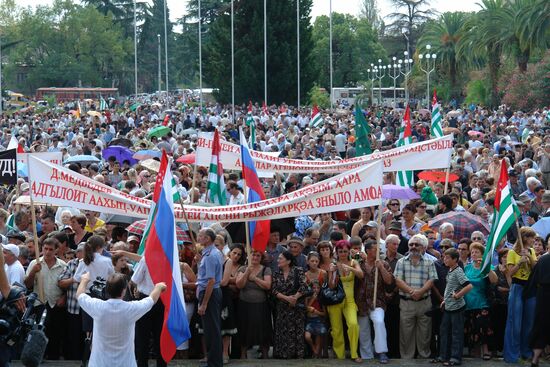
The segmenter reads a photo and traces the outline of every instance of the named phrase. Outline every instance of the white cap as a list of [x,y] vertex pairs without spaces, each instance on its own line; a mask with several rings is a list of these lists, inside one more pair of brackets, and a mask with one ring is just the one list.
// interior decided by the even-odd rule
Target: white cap
[[3,249],[10,252],[16,257],[18,257],[20,252],[18,246],[14,244],[2,244]]

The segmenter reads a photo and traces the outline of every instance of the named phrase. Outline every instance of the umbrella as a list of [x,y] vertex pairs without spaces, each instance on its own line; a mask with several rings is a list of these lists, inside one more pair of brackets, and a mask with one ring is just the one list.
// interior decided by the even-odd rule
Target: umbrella
[[[441,182],[445,182],[446,180],[446,172],[442,171],[423,171],[418,174],[418,177],[426,181]],[[450,172],[448,182],[453,182],[458,180],[459,179],[458,175],[451,173]]]
[[186,164],[195,164],[196,160],[196,156],[195,153],[191,153],[191,154],[184,155],[177,159],[176,162]]
[[427,109],[422,109],[418,110],[418,113],[422,115],[429,115],[430,113],[431,112]]
[[117,146],[113,145],[108,147],[102,151],[102,155],[105,160],[107,160],[111,157],[115,157],[116,161],[118,161],[121,165],[125,160],[129,160],[130,165],[134,165],[138,161],[133,158],[134,152],[128,148],[123,146]]
[[134,159],[139,160],[144,160],[152,158],[160,158],[162,153],[158,150],[141,150],[136,152],[133,156]]
[[450,111],[447,113],[447,117],[454,117],[459,116],[462,112],[459,108],[458,110],[454,110]]
[[115,224],[124,226],[124,227],[135,222],[137,220],[139,220],[139,218],[130,217],[130,216],[119,215],[107,214],[104,219],[106,224]]
[[[146,225],[148,220],[144,219],[145,220],[140,220],[135,222],[131,224],[126,228],[129,233],[132,233],[137,235],[142,236],[145,230]],[[183,230],[176,226],[176,232],[177,240],[179,241],[191,243],[192,242],[190,237],[187,232]]]
[[490,230],[489,224],[480,217],[465,211],[454,211],[447,213],[438,215],[428,222],[429,227],[433,229],[438,229],[440,225],[446,222],[451,223],[454,227],[454,240],[457,242],[464,237],[470,238],[472,232],[479,231],[485,235],[489,234]]
[[468,131],[468,135],[472,137],[476,136],[480,136],[478,137],[482,138],[484,137],[484,134],[478,131],[473,130],[469,130],[471,131]]
[[107,145],[112,146],[112,145],[128,147],[129,148],[133,146],[133,145],[130,139],[124,138],[118,138],[111,140],[111,142]]
[[456,128],[448,127],[446,127],[442,129],[444,134],[449,134],[451,133],[456,134],[460,134],[460,130]]
[[404,187],[397,185],[382,185],[382,199],[401,199],[405,200],[418,199],[419,195],[415,191],[408,187]]
[[530,227],[537,232],[537,234],[544,238],[550,233],[550,217],[544,217],[540,219],[535,223]]
[[182,130],[182,135],[190,135],[197,134],[197,130],[192,128],[190,128]]
[[17,173],[18,177],[28,177],[28,169],[26,164],[21,162],[17,162]]
[[160,168],[160,162],[154,159],[147,159],[142,161],[141,160],[140,165],[141,165],[147,169],[158,173]]
[[169,127],[165,126],[156,126],[148,133],[148,137],[161,137],[167,135],[171,130]]
[[73,163],[88,164],[95,163],[99,163],[100,161],[101,160],[96,157],[91,155],[76,155],[69,158],[62,163],[64,164]]
[[155,102],[151,104],[151,106],[160,107],[162,107],[162,104],[158,103],[159,102]]
[[102,116],[100,112],[96,111],[88,111],[87,114],[91,116],[97,117],[101,117]]

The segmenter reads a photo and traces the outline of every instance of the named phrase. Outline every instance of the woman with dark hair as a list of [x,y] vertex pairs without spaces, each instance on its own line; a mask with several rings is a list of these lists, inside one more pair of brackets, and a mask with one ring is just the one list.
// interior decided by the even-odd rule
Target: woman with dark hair
[[239,293],[238,312],[238,323],[239,337],[241,345],[241,359],[247,359],[247,350],[254,345],[259,345],[261,349],[263,358],[267,359],[269,346],[272,339],[272,334],[271,315],[266,293],[270,291],[272,282],[272,273],[270,267],[262,265],[264,253],[253,249],[247,265],[240,267],[237,276],[236,285],[240,291]]
[[351,358],[358,363],[363,361],[358,355],[359,326],[357,316],[358,308],[354,299],[354,278],[363,279],[364,274],[358,262],[351,259],[350,252],[350,246],[348,241],[342,240],[336,244],[337,259],[336,264],[332,264],[329,269],[328,274],[329,287],[334,289],[341,280],[345,293],[345,297],[342,303],[334,305],[327,306],[331,327],[331,333],[333,340],[333,349],[338,359],[344,359],[345,355],[345,344],[343,330],[343,324],[342,315],[346,320]]
[[244,263],[245,258],[243,245],[239,244],[233,244],[230,248],[227,260],[224,262],[223,269],[223,276],[220,284],[223,296],[221,318],[222,322],[221,327],[221,331],[223,338],[223,357],[224,363],[229,363],[229,348],[231,340],[231,336],[237,334],[237,322],[235,318],[235,302],[238,296],[238,289],[236,285],[236,282],[238,270]]
[[305,275],[302,269],[296,265],[294,256],[288,251],[285,251],[279,255],[277,261],[279,269],[273,276],[272,293],[276,300],[276,309],[275,328],[273,356],[280,359],[303,358],[305,349],[304,337],[305,310],[303,301],[300,299],[306,291],[306,284]]
[[325,271],[325,272],[329,270],[330,266],[334,263],[333,253],[333,249],[331,243],[328,241],[320,241],[317,246],[317,250],[320,256],[319,268]]
[[532,247],[537,233],[531,227],[521,227],[519,237],[514,246],[508,253],[507,258],[507,264],[508,270],[512,278],[512,282],[508,302],[508,317],[506,321],[506,326],[504,340],[504,361],[510,363],[517,363],[520,357],[528,359],[532,357],[532,352],[529,346],[529,334],[533,326],[535,307],[535,297],[526,297],[524,288],[527,284],[531,272],[537,261],[535,251]]
[[374,215],[372,209],[369,207],[365,207],[367,208],[362,208],[360,212],[361,213],[360,220],[356,221],[351,230],[351,232],[350,236],[360,236],[360,232],[362,228],[366,226],[368,222],[373,220]]
[[[87,218],[83,215],[75,215],[70,219],[71,226],[73,233],[69,235],[69,247],[72,249],[76,249],[78,245],[82,242],[86,242],[93,234],[89,232],[85,231],[86,223],[87,225]],[[92,283],[94,279],[91,279]]]

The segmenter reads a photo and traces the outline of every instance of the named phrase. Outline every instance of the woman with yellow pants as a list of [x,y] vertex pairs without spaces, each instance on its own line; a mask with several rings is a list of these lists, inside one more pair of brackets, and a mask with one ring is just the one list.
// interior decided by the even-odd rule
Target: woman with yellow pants
[[357,317],[357,306],[354,300],[354,281],[355,277],[362,279],[364,275],[358,263],[350,258],[350,246],[348,241],[343,240],[336,242],[337,263],[331,265],[328,272],[329,287],[336,288],[339,279],[341,281],[344,289],[345,297],[342,303],[335,305],[327,306],[331,327],[331,333],[333,341],[333,349],[337,358],[340,359],[345,359],[345,344],[343,332],[343,323],[342,316],[345,318],[348,329],[348,337],[349,341],[351,358],[356,362],[362,362],[358,355],[358,350],[359,328]]

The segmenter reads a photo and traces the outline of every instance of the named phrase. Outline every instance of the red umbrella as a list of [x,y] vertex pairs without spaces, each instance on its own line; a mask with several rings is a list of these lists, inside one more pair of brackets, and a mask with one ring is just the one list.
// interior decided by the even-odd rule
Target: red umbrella
[[479,136],[481,138],[485,137],[484,136],[484,134],[478,131],[473,130],[469,130],[471,131],[468,131],[468,135],[472,137],[475,136]]
[[[126,228],[129,233],[135,234],[141,236],[143,235],[147,222],[147,220],[143,219],[145,220],[140,220],[135,222],[131,224]],[[186,231],[183,230],[178,227],[176,227],[176,233],[177,239],[178,241],[192,243],[191,239]]]
[[195,153],[191,153],[191,154],[184,155],[180,157],[175,161],[179,163],[190,164],[195,164],[196,159],[196,155]]
[[[446,172],[444,171],[423,171],[418,174],[418,177],[426,181],[441,182],[445,183],[446,179]],[[459,176],[455,174],[451,173],[450,172],[448,182],[453,182],[458,180]]]

